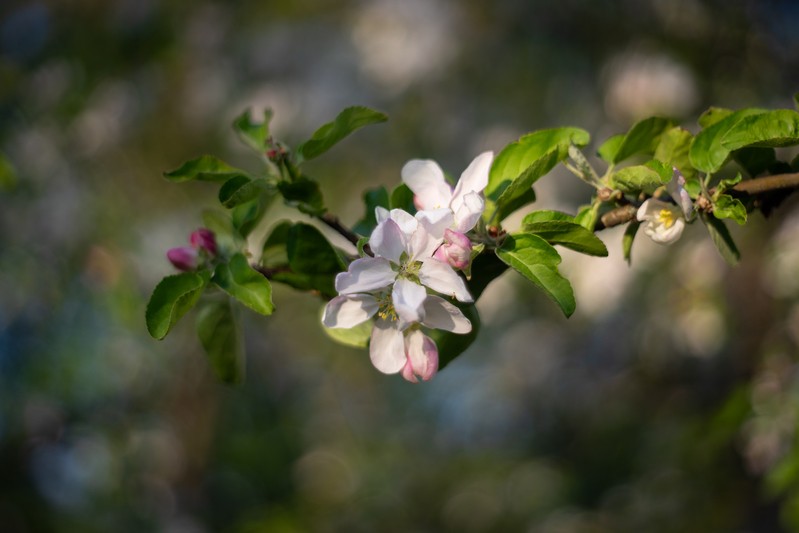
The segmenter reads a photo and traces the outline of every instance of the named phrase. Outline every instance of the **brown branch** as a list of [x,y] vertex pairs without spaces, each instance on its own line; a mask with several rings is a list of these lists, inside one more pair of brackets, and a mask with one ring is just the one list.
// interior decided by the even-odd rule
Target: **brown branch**
[[[351,243],[357,247],[358,243],[361,238],[359,235],[352,231],[341,223],[337,216],[330,213],[326,213],[318,217],[321,221],[341,235]],[[363,248],[364,252],[369,255],[373,255],[367,243]]]
[[594,229],[596,231],[620,225],[635,219],[638,210],[639,209],[632,205],[624,205],[607,212],[601,216]]

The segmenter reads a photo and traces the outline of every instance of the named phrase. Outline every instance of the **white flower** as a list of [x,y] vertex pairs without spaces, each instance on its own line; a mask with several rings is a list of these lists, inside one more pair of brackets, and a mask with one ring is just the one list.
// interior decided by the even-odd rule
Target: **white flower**
[[489,172],[493,159],[493,152],[489,151],[477,156],[463,172],[454,190],[447,182],[440,166],[434,160],[411,160],[404,165],[401,172],[403,182],[414,192],[414,203],[419,210],[426,211],[449,210],[452,214],[453,219],[449,227],[461,233],[466,233],[476,225],[485,207],[485,202],[482,193],[488,183]]
[[679,170],[675,167],[673,167],[673,175],[670,183],[665,186],[669,194],[672,198],[680,207],[686,220],[690,220],[693,213],[693,203],[689,194],[685,187],[686,182],[685,178]]
[[654,199],[647,199],[640,207],[637,213],[637,219],[643,223],[643,227],[644,233],[654,241],[661,244],[670,244],[679,239],[685,226],[685,222],[682,209],[675,205]]

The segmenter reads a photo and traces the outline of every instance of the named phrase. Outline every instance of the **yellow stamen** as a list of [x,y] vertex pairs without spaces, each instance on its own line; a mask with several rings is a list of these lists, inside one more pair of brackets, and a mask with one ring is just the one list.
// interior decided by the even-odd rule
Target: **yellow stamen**
[[667,209],[662,209],[658,214],[657,220],[659,223],[664,225],[666,229],[671,228],[675,222],[673,213]]

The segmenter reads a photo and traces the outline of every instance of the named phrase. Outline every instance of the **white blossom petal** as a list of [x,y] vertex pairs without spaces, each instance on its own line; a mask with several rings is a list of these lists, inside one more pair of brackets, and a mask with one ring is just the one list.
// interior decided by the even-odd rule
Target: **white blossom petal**
[[485,208],[485,200],[478,192],[471,192],[462,197],[461,205],[455,210],[454,218],[455,224],[455,229],[461,233],[465,233],[474,228],[481,216]]
[[455,188],[450,205],[453,211],[457,212],[461,205],[464,197],[471,192],[481,193],[488,184],[489,173],[493,160],[493,152],[487,151],[477,156],[463,172]]
[[384,258],[376,257],[365,257],[353,261],[349,266],[348,270],[337,275],[335,281],[335,288],[341,294],[348,294],[360,292],[367,292],[383,288],[392,284],[396,277],[396,273],[392,270],[390,262]]
[[418,225],[418,222],[414,216],[407,212],[401,209],[392,209],[389,213],[389,218],[397,224],[403,233],[407,235],[413,233],[416,229]]
[[404,366],[406,362],[403,334],[395,322],[379,319],[375,323],[371,336],[370,345],[370,357],[373,364],[379,371],[388,374],[398,373]]
[[438,292],[449,296],[453,296],[458,300],[462,302],[472,302],[473,300],[466,287],[464,280],[447,264],[432,258],[427,259],[422,259],[422,264],[419,273],[419,278],[422,284]]
[[441,209],[421,211],[416,213],[416,218],[429,234],[436,238],[443,238],[445,230],[452,226],[454,221],[452,211],[448,208],[441,208]]
[[679,239],[683,231],[685,224],[682,218],[676,220],[670,228],[662,224],[658,224],[652,221],[645,223],[644,228],[644,233],[654,241],[660,244],[671,244]]
[[375,209],[375,217],[378,224],[390,218],[389,210],[378,205]]
[[434,160],[420,160],[416,159],[407,162],[403,167],[401,172],[402,180],[415,194],[414,203],[423,210],[428,210],[448,207],[452,198],[452,188],[446,181],[443,171]]
[[415,322],[419,322],[425,317],[424,308],[424,304],[427,293],[424,287],[412,281],[405,279],[398,279],[394,284],[392,292],[392,301],[394,308],[402,322],[402,326]]
[[465,316],[460,309],[444,299],[434,295],[428,295],[424,303],[425,318],[421,321],[424,326],[435,329],[440,329],[454,333],[461,334],[469,333],[472,328],[471,322]]
[[408,261],[411,262],[424,259],[432,256],[438,246],[443,242],[443,238],[436,238],[427,232],[424,225],[420,224],[410,237],[406,249],[408,256]]
[[377,225],[373,231],[369,239],[369,245],[376,256],[382,257],[387,259],[394,263],[399,264],[401,255],[406,249],[406,235],[395,221],[391,219],[387,219]]
[[350,328],[362,323],[369,319],[378,311],[379,307],[377,300],[373,296],[365,294],[357,294],[353,295],[344,295],[338,296],[329,301],[325,308],[322,320],[323,324],[329,328]]

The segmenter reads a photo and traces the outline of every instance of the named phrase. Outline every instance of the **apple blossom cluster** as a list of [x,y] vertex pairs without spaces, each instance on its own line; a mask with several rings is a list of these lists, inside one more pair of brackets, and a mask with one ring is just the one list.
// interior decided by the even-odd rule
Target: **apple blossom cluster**
[[474,228],[481,216],[485,206],[483,195],[493,157],[493,152],[485,152],[472,161],[454,188],[448,184],[440,167],[432,160],[411,160],[404,166],[401,173],[403,182],[414,192],[414,204],[419,211],[414,215],[400,209],[376,208],[377,225],[372,232],[368,242],[373,255],[357,259],[350,264],[347,271],[336,275],[335,286],[338,295],[326,305],[322,321],[328,328],[352,328],[372,318],[373,324],[369,347],[371,361],[378,370],[387,374],[400,373],[407,381],[430,380],[438,371],[438,350],[434,341],[422,331],[421,327],[440,329],[458,334],[470,333],[472,325],[460,309],[435,292],[467,304],[473,301],[462,276],[455,271],[468,268],[471,260],[472,244],[466,233]]
[[667,187],[667,191],[676,205],[653,198],[644,201],[637,212],[637,220],[643,223],[643,232],[655,242],[661,244],[671,244],[680,238],[685,226],[685,222],[691,219],[694,209],[693,203],[685,187],[685,179],[681,172],[675,166],[671,180]]
[[189,240],[191,247],[178,247],[172,248],[167,251],[167,257],[174,267],[181,271],[189,271],[196,270],[205,260],[214,258],[217,253],[217,246],[215,236],[213,232],[205,228],[200,228],[191,233]]

